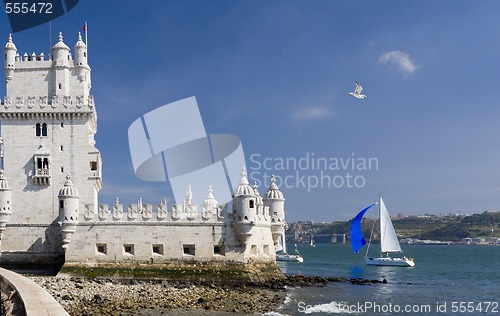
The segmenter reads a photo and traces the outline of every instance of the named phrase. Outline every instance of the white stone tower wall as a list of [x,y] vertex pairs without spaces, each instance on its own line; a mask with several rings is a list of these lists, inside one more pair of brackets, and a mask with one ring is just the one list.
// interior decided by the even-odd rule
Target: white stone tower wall
[[[16,202],[12,218],[12,223],[24,223],[29,222],[49,224],[58,217],[58,200],[57,193],[65,181],[66,174],[70,174],[74,184],[80,192],[80,210],[84,210],[84,204],[93,203],[95,191],[95,180],[88,180],[93,174],[90,168],[90,161],[96,159],[88,153],[96,150],[89,142],[89,131],[88,120],[84,118],[67,119],[51,117],[46,119],[10,120],[3,120],[2,129],[2,135],[17,135],[17,137],[8,137],[4,138],[5,158],[5,176],[9,179],[12,190],[12,197]],[[33,178],[35,170],[35,163],[33,158],[41,143],[50,153],[50,185],[37,185]],[[48,124],[48,137],[35,137],[35,127],[36,122],[44,122]]]

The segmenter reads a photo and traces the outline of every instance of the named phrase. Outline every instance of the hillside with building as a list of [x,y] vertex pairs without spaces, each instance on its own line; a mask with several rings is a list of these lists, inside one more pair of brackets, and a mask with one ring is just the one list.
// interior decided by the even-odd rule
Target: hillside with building
[[[442,215],[432,215],[428,214],[419,216],[405,216],[401,214],[392,219],[395,228],[400,239],[404,242],[423,243],[422,241],[429,241],[459,243],[467,243],[498,244],[500,235],[500,211],[495,212],[485,212],[468,216],[454,214]],[[317,223],[310,221],[300,221],[302,222],[289,223],[287,231],[287,240],[290,242],[305,243],[309,243],[312,235],[316,243],[336,243],[349,242],[349,233],[352,221],[343,221],[324,223]],[[375,222],[372,218],[364,218],[362,222],[362,228],[364,236],[369,236]],[[374,232],[374,240],[377,241],[378,235],[377,229]]]

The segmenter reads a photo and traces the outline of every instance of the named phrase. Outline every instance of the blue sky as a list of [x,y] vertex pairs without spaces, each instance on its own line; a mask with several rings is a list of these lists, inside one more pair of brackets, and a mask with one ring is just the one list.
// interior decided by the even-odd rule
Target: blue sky
[[[419,214],[426,213],[472,213],[500,210],[500,98],[495,89],[500,75],[500,3],[496,1],[226,1],[81,1],[73,10],[52,22],[52,44],[56,42],[58,31],[63,32],[65,42],[72,48],[84,22],[88,23],[89,60],[99,125],[96,141],[102,155],[104,187],[100,193],[100,203],[112,203],[117,195],[123,203],[133,203],[141,196],[146,203],[156,203],[165,197],[171,198],[168,184],[141,181],[135,177],[128,148],[127,129],[134,120],[157,107],[191,96],[196,96],[207,132],[232,134],[241,138],[250,176],[262,181],[261,175],[273,173],[289,181],[279,186],[285,196],[287,221],[306,220],[327,221],[348,219],[382,195],[391,213]],[[48,53],[50,47],[49,24],[13,34],[19,53]],[[319,169],[277,165],[281,159],[291,162],[312,156],[327,159],[329,167]],[[348,95],[356,80],[361,83],[368,98],[360,101]],[[6,14],[0,13],[0,37],[6,43],[10,29]],[[332,163],[356,158],[355,168],[332,170]],[[359,162],[376,159],[376,168],[362,168]],[[322,178],[324,183],[313,188],[302,185],[308,179],[313,182]],[[357,186],[347,187],[348,176],[357,181]],[[264,161],[269,165],[281,170],[265,170]],[[325,183],[325,178],[336,179],[335,185]],[[0,95],[5,96],[5,87],[2,83]],[[267,189],[260,186],[261,195]]]

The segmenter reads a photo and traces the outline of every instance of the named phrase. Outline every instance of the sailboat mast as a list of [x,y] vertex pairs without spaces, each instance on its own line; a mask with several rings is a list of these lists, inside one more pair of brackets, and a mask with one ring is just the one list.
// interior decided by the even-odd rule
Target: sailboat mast
[[379,217],[380,235],[380,248],[381,258],[383,255],[382,249],[383,237],[383,230],[384,228],[382,226],[382,210],[381,206],[382,202],[381,199],[382,199],[380,195],[379,196],[379,200],[378,204],[379,212]]

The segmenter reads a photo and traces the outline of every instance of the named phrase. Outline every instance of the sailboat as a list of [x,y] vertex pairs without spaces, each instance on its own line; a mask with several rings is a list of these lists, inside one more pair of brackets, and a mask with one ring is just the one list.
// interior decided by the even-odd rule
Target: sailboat
[[310,242],[310,246],[312,247],[316,247],[314,240],[314,238],[312,234],[311,233]]
[[381,256],[376,258],[368,256],[368,253],[372,236],[370,236],[370,241],[368,245],[365,257],[365,261],[367,265],[390,266],[396,266],[411,267],[415,266],[414,258],[400,257],[391,257],[390,254],[397,253],[402,253],[402,251],[393,225],[386,207],[381,197],[380,196],[379,202],[371,205],[362,210],[354,219],[351,226],[351,238],[353,250],[357,254],[360,248],[364,246],[366,243],[361,231],[361,220],[367,211],[374,206],[378,204],[379,208],[380,226],[380,248]]
[[278,246],[276,250],[276,260],[279,261],[294,262],[298,262],[302,263],[303,259],[297,249],[297,245],[295,245],[295,253],[294,255],[290,254],[287,253],[285,236],[285,232],[283,230],[283,233],[281,237],[278,242]]

